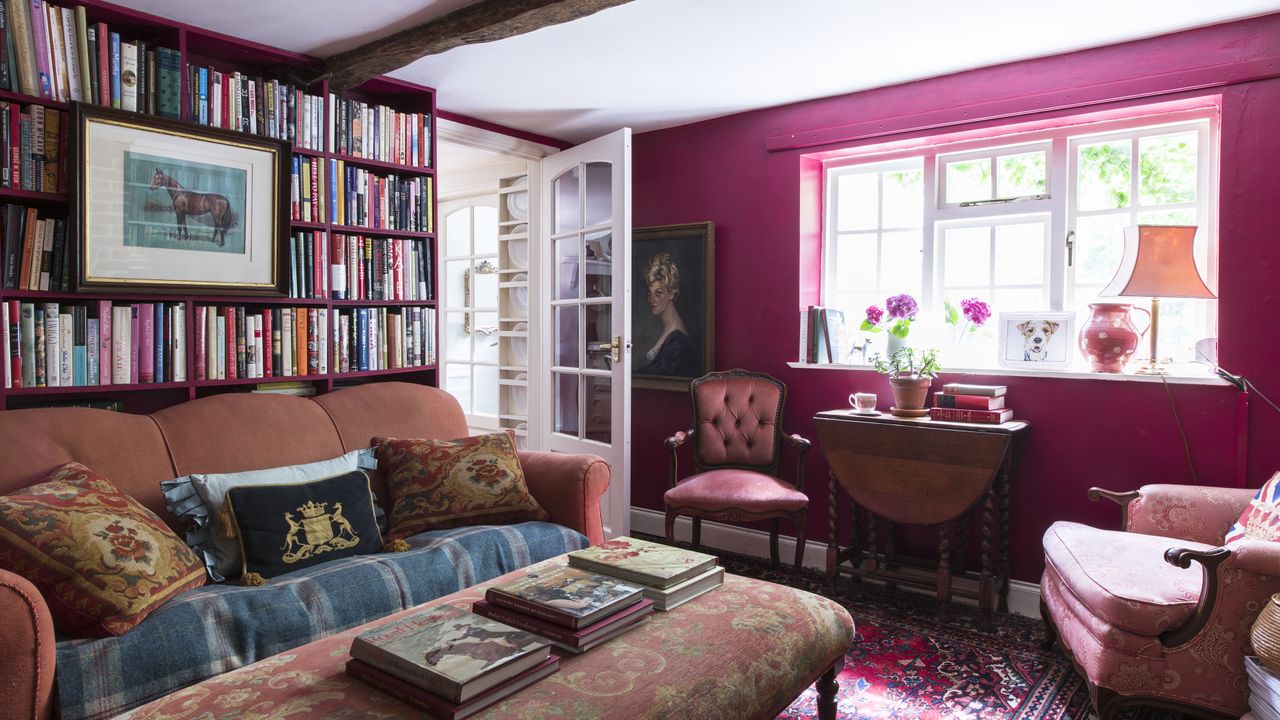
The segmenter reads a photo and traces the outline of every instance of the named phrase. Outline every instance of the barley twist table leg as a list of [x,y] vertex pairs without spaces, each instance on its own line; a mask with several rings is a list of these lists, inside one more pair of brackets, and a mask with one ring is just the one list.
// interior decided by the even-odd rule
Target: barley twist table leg
[[1009,509],[1010,467],[1012,463],[1012,448],[1010,450],[997,481],[999,485],[998,498],[999,532],[999,552],[996,570],[997,570],[998,610],[1002,612],[1008,612],[1008,599],[1010,584],[1010,575],[1008,551],[1009,547]]
[[945,618],[948,614],[952,587],[951,554],[953,523],[949,521],[941,526],[939,533],[939,560],[937,574],[936,598],[940,616]]
[[996,520],[995,508],[996,490],[993,486],[984,494],[983,511],[981,573],[979,588],[980,627],[984,630],[991,630],[991,613],[995,604],[994,571],[995,562],[994,558],[995,546],[993,546],[993,526]]
[[832,595],[836,590],[839,574],[838,519],[838,506],[839,496],[837,480],[833,471],[829,471],[828,516],[828,547],[826,553],[826,571],[828,590]]

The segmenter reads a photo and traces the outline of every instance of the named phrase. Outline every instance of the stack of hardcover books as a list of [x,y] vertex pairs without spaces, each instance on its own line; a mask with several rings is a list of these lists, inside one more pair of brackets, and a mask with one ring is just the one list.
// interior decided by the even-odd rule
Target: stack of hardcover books
[[549,646],[542,638],[450,605],[428,608],[369,630],[353,638],[346,673],[441,720],[461,720],[558,671],[559,658],[551,655]]
[[1013,411],[1006,406],[1007,386],[980,385],[952,383],[944,385],[942,391],[934,394],[934,405],[930,410],[931,419],[937,420],[986,424],[1000,424],[1012,419]]
[[669,610],[723,585],[724,571],[714,556],[628,537],[620,537],[608,542],[569,554],[569,565],[582,569],[614,576],[640,585],[646,598],[653,601],[656,610]]
[[1255,656],[1246,656],[1245,663],[1248,676],[1250,693],[1249,702],[1250,709],[1253,713],[1255,720],[1280,720],[1280,676],[1265,665]]
[[539,635],[567,653],[578,654],[604,643],[636,627],[652,613],[653,603],[645,598],[640,587],[603,575],[563,566],[530,573],[516,581],[490,587],[486,593],[486,600],[477,602],[472,606],[475,613]]

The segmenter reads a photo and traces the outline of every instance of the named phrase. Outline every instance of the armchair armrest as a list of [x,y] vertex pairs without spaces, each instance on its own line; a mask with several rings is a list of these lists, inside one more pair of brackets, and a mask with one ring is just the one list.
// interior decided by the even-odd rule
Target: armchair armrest
[[1090,499],[1108,498],[1123,506],[1123,529],[1127,531],[1213,545],[1221,544],[1225,534],[1255,494],[1255,490],[1227,488],[1162,484],[1150,484],[1132,492],[1120,493],[1094,488],[1089,491]]
[[552,521],[574,529],[586,535],[591,545],[604,542],[601,508],[601,499],[609,484],[611,471],[607,462],[599,456],[587,454],[569,454],[535,451],[520,451],[518,455],[530,492],[547,511]]
[[678,448],[683,445],[687,438],[694,433],[694,429],[690,429],[685,431],[679,431],[665,440],[664,445],[670,454],[669,467],[668,489],[675,487],[678,482]]
[[803,492],[805,491],[805,460],[807,452],[811,449],[812,443],[807,439],[797,434],[792,434],[788,435],[784,434],[783,438],[789,445],[797,450],[797,460],[796,487]]
[[1213,614],[1219,589],[1218,574],[1220,565],[1231,557],[1233,552],[1224,546],[1207,550],[1198,550],[1176,547],[1172,547],[1165,551],[1164,559],[1167,563],[1185,569],[1190,568],[1192,561],[1200,563],[1202,571],[1202,587],[1198,603],[1192,615],[1182,626],[1165,631],[1159,637],[1161,644],[1166,647],[1176,647],[1190,641],[1198,635]]
[[43,598],[32,584],[23,577],[0,569],[0,636],[5,638],[4,652],[0,652],[0,707],[9,708],[15,718],[43,720],[51,716],[53,707],[53,684],[56,655],[52,618]]

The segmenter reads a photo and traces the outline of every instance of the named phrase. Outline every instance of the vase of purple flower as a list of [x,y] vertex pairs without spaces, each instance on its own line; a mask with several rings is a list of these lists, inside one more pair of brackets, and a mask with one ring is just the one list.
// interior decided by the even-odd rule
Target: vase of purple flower
[[918,302],[910,295],[905,293],[887,297],[883,308],[877,305],[870,306],[866,309],[864,319],[860,326],[861,331],[876,333],[883,331],[887,333],[888,345],[886,355],[891,358],[901,349],[919,312]]
[[971,337],[989,320],[992,314],[990,307],[987,303],[975,297],[962,299],[958,307],[948,299],[944,301],[945,322],[952,327],[953,337],[958,344]]

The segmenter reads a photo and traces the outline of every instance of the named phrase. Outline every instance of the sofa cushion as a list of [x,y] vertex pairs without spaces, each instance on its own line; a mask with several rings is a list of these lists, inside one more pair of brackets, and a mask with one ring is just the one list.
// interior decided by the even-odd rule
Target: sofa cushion
[[1224,544],[1246,539],[1276,542],[1280,540],[1280,472],[1277,472],[1261,487],[1241,514],[1238,520],[1226,533]]
[[[241,548],[237,538],[230,534],[217,532],[228,489],[245,485],[270,485],[298,483],[340,475],[362,468],[372,468],[375,464],[371,450],[353,451],[335,458],[309,463],[225,473],[195,473],[160,483],[165,497],[167,510],[190,524],[186,534],[187,543],[203,557],[210,577],[217,582],[238,575],[242,568]],[[381,507],[374,510],[381,516]]]
[[1066,587],[1082,605],[1108,624],[1127,631],[1150,637],[1181,625],[1189,619],[1198,602],[1203,577],[1198,567],[1182,569],[1163,561],[1164,552],[1173,545],[1198,550],[1213,549],[1209,545],[1182,541],[1176,542],[1164,537],[1098,529],[1073,522],[1056,522],[1046,532],[1043,539],[1046,560]]
[[119,635],[127,632],[158,607],[182,591],[203,585],[205,578],[201,561],[157,516],[114,486],[110,481],[78,463],[67,463],[33,486],[0,497],[0,566],[26,577],[42,592],[59,632],[75,636]]
[[243,557],[243,572],[269,578],[345,557],[381,552],[383,544],[377,523],[369,477],[362,469],[338,476],[301,483],[236,486],[227,491],[226,498]]
[[511,435],[507,431],[453,440],[374,438],[378,463],[386,477],[392,501],[389,517],[390,539],[406,537],[430,529],[442,529],[477,523],[501,523],[548,519],[547,513],[529,492]]
[[409,538],[410,551],[348,558],[276,577],[264,587],[212,585],[180,595],[124,636],[90,641],[64,641],[57,644],[57,676],[62,720],[109,717],[205,679],[354,626],[408,608],[542,560],[587,546],[586,538],[575,531],[551,523],[529,522],[503,526],[475,526],[428,532]]

